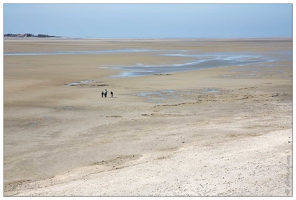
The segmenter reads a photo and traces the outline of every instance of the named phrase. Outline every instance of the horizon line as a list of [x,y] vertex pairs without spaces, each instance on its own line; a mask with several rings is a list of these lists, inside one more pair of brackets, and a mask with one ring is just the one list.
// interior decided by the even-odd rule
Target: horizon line
[[52,35],[51,37],[39,37],[35,36],[31,37],[23,37],[7,36],[3,36],[3,38],[7,38],[24,39],[31,39],[29,38],[36,39],[121,39],[126,40],[124,39],[146,40],[161,39],[165,40],[176,39],[181,39],[179,40],[186,39],[227,39],[225,40],[230,39],[293,39],[293,36],[276,36],[270,37],[272,36],[264,37],[78,37],[60,36],[56,36]]

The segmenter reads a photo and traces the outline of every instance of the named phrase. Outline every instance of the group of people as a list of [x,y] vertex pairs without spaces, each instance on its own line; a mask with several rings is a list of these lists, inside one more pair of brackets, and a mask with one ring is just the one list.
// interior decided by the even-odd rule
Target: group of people
[[[108,93],[107,89],[106,89],[103,91],[102,91],[101,95],[102,93],[102,98],[105,97],[106,98],[107,97],[107,93]],[[111,93],[111,97],[113,97],[113,92],[111,90],[110,95]]]

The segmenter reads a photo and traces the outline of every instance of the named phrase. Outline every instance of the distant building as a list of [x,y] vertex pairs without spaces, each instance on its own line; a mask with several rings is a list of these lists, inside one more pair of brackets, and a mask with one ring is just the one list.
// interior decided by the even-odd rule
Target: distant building
[[26,33],[25,32],[24,37],[34,37],[34,35],[30,33]]

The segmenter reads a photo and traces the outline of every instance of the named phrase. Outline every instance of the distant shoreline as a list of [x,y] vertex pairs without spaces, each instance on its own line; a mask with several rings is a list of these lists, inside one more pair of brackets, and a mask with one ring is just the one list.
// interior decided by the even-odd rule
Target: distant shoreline
[[59,36],[54,36],[45,34],[41,34],[35,35],[30,33],[20,34],[19,33],[15,34],[10,33],[8,34],[4,34],[4,37],[8,37],[19,38],[32,38],[30,37],[36,38],[34,37],[41,38],[48,38],[57,37],[61,37]]
[[283,37],[263,38],[81,38],[57,36],[49,36],[45,37],[39,36],[24,37],[18,36],[5,36],[4,34],[4,40],[28,40],[43,39],[47,39],[68,40],[86,40],[84,41],[91,40],[97,40],[112,41],[116,40],[117,41],[192,41],[213,42],[241,42],[239,41],[246,42],[252,42],[252,41],[256,42],[263,41],[261,42],[276,41],[291,41],[292,39],[293,38]]

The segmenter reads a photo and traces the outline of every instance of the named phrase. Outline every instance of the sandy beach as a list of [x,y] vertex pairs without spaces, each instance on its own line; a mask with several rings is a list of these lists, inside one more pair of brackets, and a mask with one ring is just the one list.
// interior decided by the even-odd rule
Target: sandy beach
[[[292,40],[286,39],[206,40],[188,39],[184,40],[78,39],[22,39],[4,38],[4,112],[3,155],[4,196],[292,196]],[[229,66],[218,67],[188,71],[155,73],[145,76],[115,76],[126,72],[126,67],[150,70],[149,66],[181,66],[193,63],[191,67],[198,66],[202,54],[203,63],[210,55],[225,61],[235,61]],[[109,90],[107,98],[101,98],[101,92],[105,89]],[[232,55],[238,56],[246,64],[236,63],[238,58]],[[110,96],[110,91],[114,91],[114,97]]]

